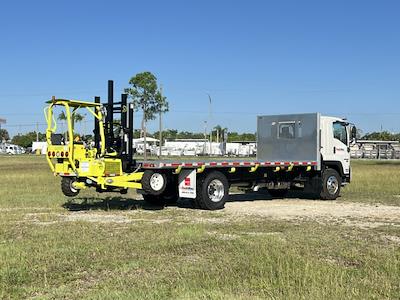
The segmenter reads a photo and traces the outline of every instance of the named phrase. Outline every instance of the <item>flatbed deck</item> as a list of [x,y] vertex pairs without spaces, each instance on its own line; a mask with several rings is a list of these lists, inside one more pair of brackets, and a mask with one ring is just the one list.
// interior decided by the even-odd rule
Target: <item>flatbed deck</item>
[[140,161],[137,163],[141,164],[143,169],[171,169],[180,167],[183,168],[189,168],[204,167],[209,168],[232,167],[252,167],[258,165],[259,167],[294,166],[310,166],[314,167],[318,166],[318,161],[260,161],[256,159],[236,160],[213,160],[212,158],[209,160],[204,159],[202,160],[170,160]]

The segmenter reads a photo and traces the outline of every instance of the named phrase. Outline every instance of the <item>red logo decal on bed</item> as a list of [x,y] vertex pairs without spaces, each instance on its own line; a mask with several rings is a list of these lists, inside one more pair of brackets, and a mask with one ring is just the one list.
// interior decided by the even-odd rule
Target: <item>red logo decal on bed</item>
[[190,181],[191,183],[190,178],[191,177],[186,177],[184,180],[184,185],[186,186],[190,186]]

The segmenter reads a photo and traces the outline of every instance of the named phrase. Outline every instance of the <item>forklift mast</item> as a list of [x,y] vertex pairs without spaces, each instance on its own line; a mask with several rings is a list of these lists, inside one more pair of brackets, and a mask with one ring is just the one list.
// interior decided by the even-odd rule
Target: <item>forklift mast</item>
[[[124,172],[132,172],[136,167],[136,162],[133,158],[134,153],[133,148],[133,116],[134,108],[132,103],[127,104],[127,94],[121,94],[121,102],[114,102],[114,85],[112,80],[108,80],[108,99],[107,103],[103,103],[103,107],[105,108],[105,113],[104,128],[105,140],[106,156],[111,156],[120,158],[122,162],[122,167]],[[95,146],[98,150],[99,154],[100,146],[100,133],[99,122],[96,118],[94,121],[94,136]],[[96,96],[94,99],[96,103],[101,103],[100,97]],[[114,122],[115,114],[119,115],[119,120],[118,122],[118,115]],[[119,126],[113,126],[117,124]]]

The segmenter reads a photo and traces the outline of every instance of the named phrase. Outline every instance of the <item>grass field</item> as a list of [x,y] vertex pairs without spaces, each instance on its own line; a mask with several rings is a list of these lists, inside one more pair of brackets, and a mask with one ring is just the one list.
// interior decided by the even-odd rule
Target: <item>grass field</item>
[[[188,206],[160,208],[146,206],[139,196],[132,192],[122,198],[117,194],[97,194],[89,190],[81,192],[75,204],[68,204],[60,189],[60,180],[52,175],[42,157],[30,156],[12,157],[0,156],[0,299],[34,298],[40,299],[246,299],[400,299],[400,215],[397,221],[381,219],[373,226],[366,227],[344,225],[336,219],[328,219],[323,222],[317,219],[297,218],[284,219],[264,217],[260,215],[233,214],[226,210],[210,212],[192,209]],[[353,182],[343,190],[342,197],[331,205],[340,205],[352,202],[371,207],[386,206],[396,209],[400,206],[400,164],[393,162],[376,162],[358,161],[353,163]],[[258,202],[267,205],[278,200]],[[295,198],[288,204],[296,205]],[[311,206],[321,201],[310,201]],[[243,207],[252,204],[244,202]]]

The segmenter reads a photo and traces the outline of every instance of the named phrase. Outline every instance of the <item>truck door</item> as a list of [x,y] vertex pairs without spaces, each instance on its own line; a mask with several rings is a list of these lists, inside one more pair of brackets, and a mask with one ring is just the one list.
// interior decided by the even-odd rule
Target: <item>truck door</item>
[[333,155],[336,161],[340,161],[343,167],[344,174],[349,174],[350,170],[350,157],[349,138],[349,134],[347,129],[348,127],[346,123],[338,121],[333,122],[333,137],[334,137],[332,145],[333,145]]

